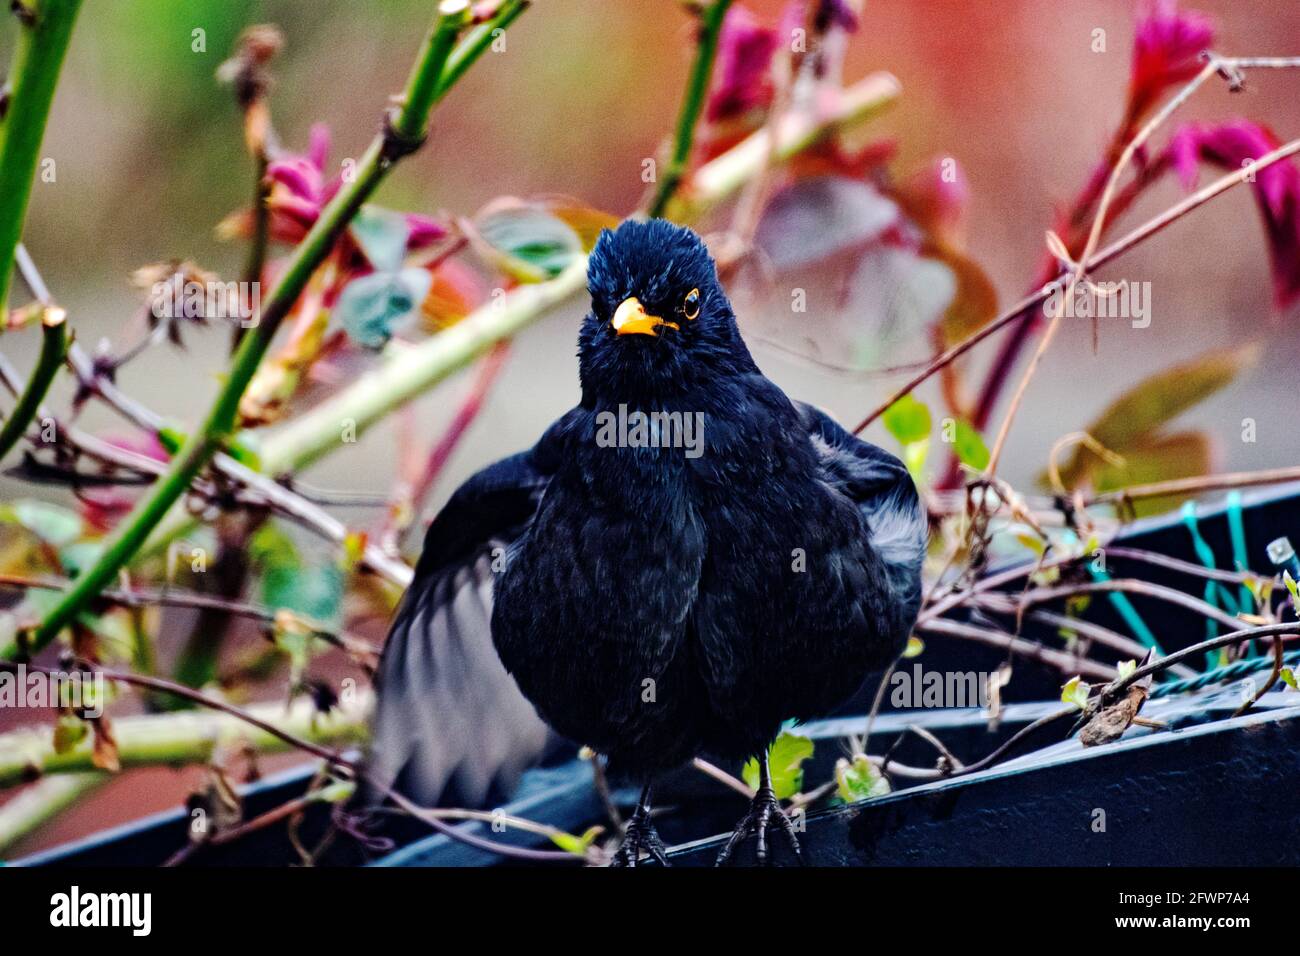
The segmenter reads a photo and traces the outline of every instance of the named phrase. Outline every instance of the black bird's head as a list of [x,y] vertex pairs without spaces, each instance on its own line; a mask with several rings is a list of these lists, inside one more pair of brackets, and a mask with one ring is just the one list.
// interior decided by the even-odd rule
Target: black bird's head
[[700,384],[714,382],[722,377],[756,370],[739,333],[735,318],[705,244],[695,232],[664,220],[626,221],[613,231],[603,230],[591,254],[588,269],[588,288],[593,302],[579,336],[580,375],[585,395],[616,401],[664,398],[688,392]]

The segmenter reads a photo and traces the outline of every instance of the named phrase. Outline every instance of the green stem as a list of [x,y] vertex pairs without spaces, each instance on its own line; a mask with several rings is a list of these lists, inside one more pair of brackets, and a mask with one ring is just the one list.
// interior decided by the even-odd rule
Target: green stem
[[64,310],[56,306],[46,306],[42,314],[43,342],[37,365],[11,413],[0,430],[0,461],[4,458],[21,439],[44,399],[64,359],[68,339],[66,317]]
[[81,0],[25,0],[31,20],[22,22],[10,78],[10,101],[0,131],[0,317],[5,316],[16,248],[21,234],[48,116],[60,72]]
[[18,794],[0,808],[0,854],[6,851],[24,837],[41,827],[80,799],[109,780],[111,775],[104,771],[88,771],[56,775],[45,778]]
[[469,16],[469,0],[442,0],[434,27],[427,35],[409,79],[401,102],[402,106],[392,123],[393,130],[403,139],[412,144],[419,144],[425,136],[432,107],[440,96],[440,83],[460,30],[467,24]]
[[716,0],[703,12],[697,52],[679,116],[672,152],[648,211],[651,218],[662,216],[687,170],[699,117],[705,102],[716,56],[722,24],[732,0]]
[[468,31],[449,58],[438,85],[435,103],[447,93],[472,65],[491,45],[498,36],[497,30],[505,31],[527,8],[531,0],[506,0],[493,18]]
[[122,522],[106,544],[103,553],[18,647],[5,646],[0,655],[9,659],[22,651],[32,655],[48,645],[103,588],[113,580],[189,486],[196,475],[232,436],[237,419],[239,403],[278,328],[318,265],[323,261],[351,220],[395,163],[421,143],[438,90],[438,79],[446,66],[456,35],[470,14],[466,0],[443,0],[437,17],[413,67],[399,109],[389,128],[380,133],[363,154],[354,179],[335,195],[299,246],[264,306],[257,326],[241,343],[233,359],[226,382],[200,428],[184,443],[168,470]]
[[[118,758],[123,769],[142,766],[175,765],[207,761],[218,746],[235,742],[246,743],[260,754],[281,753],[294,749],[287,741],[230,713],[208,710],[193,710],[161,714],[135,715],[113,719]],[[300,698],[287,708],[282,701],[248,706],[246,712],[290,735],[321,745],[336,746],[364,742],[373,701],[370,691],[358,691],[355,700],[322,715],[307,698]],[[94,771],[92,734],[61,754],[54,746],[51,726],[0,733],[0,789],[28,781],[33,774]]]

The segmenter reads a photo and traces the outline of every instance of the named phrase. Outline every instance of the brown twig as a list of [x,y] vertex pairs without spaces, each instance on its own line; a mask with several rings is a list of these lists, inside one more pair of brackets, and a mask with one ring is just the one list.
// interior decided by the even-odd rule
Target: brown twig
[[1076,673],[1104,679],[1112,678],[1116,672],[1114,667],[1056,650],[1000,630],[972,625],[940,618],[918,625],[918,630],[970,640],[1007,650],[1014,654],[1049,665],[1064,673],[1072,674]]
[[1209,639],[1179,650],[1135,669],[1126,676],[1114,681],[1103,690],[1102,699],[1104,704],[1114,702],[1124,690],[1133,684],[1151,674],[1157,673],[1174,665],[1196,657],[1208,651],[1268,636],[1276,636],[1283,640],[1300,636],[1300,621],[1265,625],[1243,629]]
[[753,799],[755,791],[742,781],[703,758],[697,757],[693,759],[692,764],[696,769],[749,799]]
[[[1251,178],[1254,173],[1300,152],[1300,139],[1296,139],[1267,154],[1251,165],[1223,176],[1089,257],[1082,263],[1086,272],[1092,272],[1128,251],[1229,189]],[[988,337],[1011,324],[1045,301],[1060,287],[1058,278],[1022,299],[982,329],[946,351],[896,391],[889,398],[870,413],[855,427],[854,434],[860,434],[894,403]]]
[[[107,679],[186,699],[202,706],[228,714],[297,749],[322,759],[327,765],[347,772],[355,778],[364,779],[405,811],[427,823],[444,835],[484,851],[531,861],[576,861],[573,854],[560,851],[540,851],[500,844],[459,830],[444,822],[443,817],[462,818],[473,811],[422,808],[389,786],[366,775],[364,768],[357,762],[334,750],[288,732],[233,704],[169,680],[130,672],[101,668],[92,662],[77,660],[72,665]],[[56,669],[32,664],[0,660],[0,670],[18,674],[20,666],[28,672],[54,676],[62,673]]]
[[1242,623],[1240,619],[1221,610],[1205,601],[1169,587],[1137,579],[1111,579],[1099,581],[1082,582],[1027,590],[1017,602],[1022,609],[1038,604],[1082,594],[1118,591],[1132,593],[1178,605],[1226,626],[1235,628]]
[[1272,647],[1274,662],[1270,673],[1263,686],[1254,693],[1250,699],[1234,712],[1233,717],[1241,716],[1250,711],[1275,685],[1279,679],[1284,665],[1283,643],[1281,635],[1275,635],[1272,642]]
[[1179,495],[1190,495],[1210,491],[1244,488],[1300,480],[1300,465],[1252,472],[1242,472],[1174,479],[1105,492],[1085,498],[1085,505],[1106,504],[1120,504],[1136,500]]

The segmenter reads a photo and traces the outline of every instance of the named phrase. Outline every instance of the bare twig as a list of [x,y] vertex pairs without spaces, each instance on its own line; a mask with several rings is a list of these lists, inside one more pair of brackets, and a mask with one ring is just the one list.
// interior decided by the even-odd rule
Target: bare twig
[[1006,650],[1017,655],[1049,665],[1066,674],[1083,674],[1104,679],[1113,678],[1116,668],[1101,663],[1053,649],[1029,640],[1022,639],[1004,631],[939,618],[919,625],[919,630],[975,641]]
[[[1252,178],[1253,174],[1300,152],[1300,139],[1296,139],[1269,153],[1249,166],[1223,176],[1089,257],[1081,264],[1084,271],[1090,273],[1126,252],[1229,189]],[[1022,299],[982,329],[946,351],[901,387],[862,420],[853,430],[859,435],[894,403],[991,335],[1011,324],[1044,302],[1061,287],[1059,278]]]

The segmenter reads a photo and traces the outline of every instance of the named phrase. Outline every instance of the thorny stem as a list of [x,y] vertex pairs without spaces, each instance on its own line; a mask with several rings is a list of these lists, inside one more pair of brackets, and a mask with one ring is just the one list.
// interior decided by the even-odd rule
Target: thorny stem
[[[253,196],[253,229],[244,270],[244,281],[251,287],[259,286],[264,268],[269,242],[270,206],[271,185],[267,179],[268,160],[264,147],[254,155],[255,177]],[[238,349],[247,330],[241,323],[234,327],[231,340],[232,352]]]
[[[218,453],[213,460],[213,467],[224,477],[241,486],[277,512],[337,544],[342,544],[348,536],[348,529],[329,513],[307,497],[252,469],[225,453]],[[97,373],[91,359],[75,343],[69,348],[68,359],[81,385],[137,427],[156,435],[167,425],[161,417],[117,388],[111,381]],[[412,578],[410,568],[401,561],[386,554],[374,544],[366,543],[361,560],[366,567],[404,588]],[[156,472],[165,471],[160,463],[147,459],[142,464]]]
[[670,157],[658,181],[658,186],[646,212],[652,219],[662,216],[686,173],[690,158],[697,124],[706,100],[723,22],[733,0],[715,0],[702,12],[697,51],[680,112]]
[[[966,590],[952,593],[932,601],[921,611],[918,620],[922,623],[940,616],[969,599],[1032,575],[1035,571],[1068,566],[1093,559],[1089,554],[1063,555],[1047,559],[1036,565],[1022,565],[984,577]],[[1102,545],[1103,554],[1110,557],[1140,561],[1201,577],[1241,584],[1261,576],[1249,572],[1234,572],[1211,569],[1154,552],[1140,549]]]
[[[355,178],[332,199],[296,250],[263,309],[258,325],[239,345],[226,382],[201,427],[179,451],[167,473],[118,526],[98,560],[31,633],[26,651],[33,654],[50,643],[90,600],[111,581],[136,552],[205,465],[233,435],[240,401],[279,325],[316,269],[358,210],[397,161],[420,145],[438,89],[438,82],[458,32],[469,13],[466,0],[445,0],[410,75],[401,106],[384,131],[373,141],[359,164]],[[13,649],[6,647],[0,654],[9,658]]]
[[16,249],[21,235],[47,120],[81,0],[40,0],[27,5],[28,16],[22,18],[9,83],[9,98],[0,128],[0,241],[0,317],[5,316]]
[[696,756],[692,761],[692,766],[696,769],[727,787],[742,795],[747,799],[753,799],[755,791],[742,781],[711,762]]

